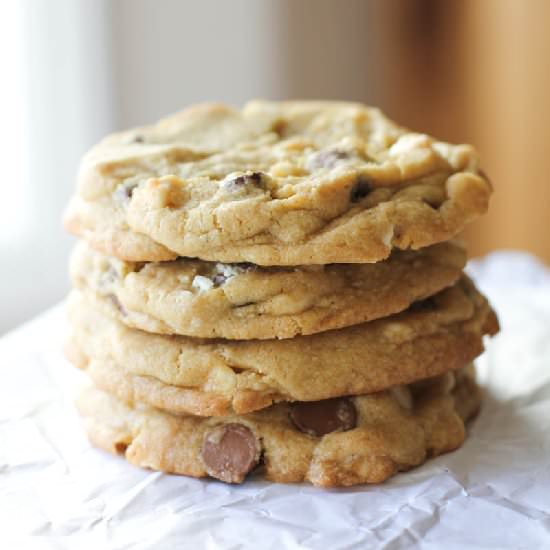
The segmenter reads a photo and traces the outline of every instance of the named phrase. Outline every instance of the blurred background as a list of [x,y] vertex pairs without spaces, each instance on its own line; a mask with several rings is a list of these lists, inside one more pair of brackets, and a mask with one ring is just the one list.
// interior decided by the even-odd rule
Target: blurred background
[[550,2],[546,0],[122,0],[3,0],[0,4],[0,65],[3,82],[0,92],[0,264],[0,334],[62,299],[68,288],[66,265],[73,239],[63,234],[60,219],[74,185],[79,157],[104,134],[133,125],[147,123],[196,101],[221,100],[238,105],[250,98],[322,98],[358,100],[377,105],[402,124],[449,141],[475,143],[496,189],[489,215],[470,228],[466,235],[472,255],[482,255],[494,249],[524,249],[549,262],[550,172]]

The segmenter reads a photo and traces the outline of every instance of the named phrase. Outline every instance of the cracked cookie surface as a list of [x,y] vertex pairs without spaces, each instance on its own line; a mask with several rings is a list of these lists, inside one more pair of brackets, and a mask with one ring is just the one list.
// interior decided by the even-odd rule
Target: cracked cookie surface
[[480,168],[477,154],[471,146],[447,144],[397,126],[376,109],[355,103],[302,101],[282,103],[254,101],[239,111],[220,104],[205,104],[192,107],[151,126],[109,136],[87,154],[81,166],[77,193],[65,214],[65,227],[105,253],[129,261],[163,261],[182,256],[229,263],[250,262],[260,265],[287,265],[376,262],[388,257],[393,249],[417,249],[452,238],[467,224],[486,211],[492,187]]
[[109,313],[128,326],[159,334],[176,334],[205,338],[251,339],[290,338],[300,334],[306,335],[369,321],[402,311],[412,303],[431,295],[454,283],[460,276],[466,260],[465,250],[456,243],[442,243],[416,251],[395,251],[387,260],[373,264],[333,264],[325,266],[307,266],[264,268],[250,264],[222,264],[182,258],[171,262],[144,263],[126,262],[102,255],[82,242],[76,247],[71,260],[71,276],[74,286],[103,304]]
[[319,486],[332,487],[381,482],[398,472],[417,466],[429,458],[455,449],[461,445],[465,436],[464,422],[476,414],[481,404],[481,392],[475,382],[475,373],[471,365],[455,372],[406,386],[400,386],[375,394],[310,403],[278,404],[259,412],[222,418],[202,418],[191,416],[176,416],[142,405],[131,406],[98,389],[89,388],[81,396],[77,404],[90,440],[95,445],[113,453],[123,455],[131,464],[165,472],[198,477],[210,476],[231,483],[240,483],[253,471],[272,481],[285,483],[307,481]]
[[282,340],[243,341],[207,340],[177,336],[156,335],[129,328],[98,308],[98,303],[78,293],[72,295],[69,306],[72,334],[68,347],[69,357],[79,368],[88,369],[96,385],[115,393],[127,401],[143,401],[170,411],[208,416],[247,412],[267,407],[277,401],[312,401],[344,395],[356,395],[379,391],[393,385],[404,384],[460,368],[483,352],[483,335],[497,333],[498,325],[494,312],[468,279],[464,278],[453,286],[432,297],[412,305],[408,310],[389,317],[337,330]]

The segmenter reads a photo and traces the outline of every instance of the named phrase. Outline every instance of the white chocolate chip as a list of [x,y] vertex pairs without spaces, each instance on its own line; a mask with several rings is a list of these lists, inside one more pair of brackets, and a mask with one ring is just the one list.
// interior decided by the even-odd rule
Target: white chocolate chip
[[229,278],[247,271],[246,269],[237,265],[230,265],[219,263],[215,264],[216,273],[223,275],[225,278]]
[[213,288],[214,282],[210,279],[204,276],[196,275],[193,280],[192,287],[196,289],[201,293],[206,292]]

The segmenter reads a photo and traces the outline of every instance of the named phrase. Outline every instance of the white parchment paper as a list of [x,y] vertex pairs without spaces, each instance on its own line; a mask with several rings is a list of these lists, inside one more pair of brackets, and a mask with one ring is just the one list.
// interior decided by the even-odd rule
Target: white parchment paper
[[66,329],[62,305],[55,308],[0,340],[0,549],[100,549],[247,548],[270,549],[418,548],[451,550],[468,548],[527,549],[550,548],[550,272],[525,254],[499,253],[469,268],[498,311],[502,326],[501,334],[488,343],[488,350],[478,362],[480,380],[487,389],[487,399],[462,449],[431,461],[417,469],[397,476],[384,485],[325,491],[306,485],[278,485],[254,479],[243,486],[228,486],[216,481],[197,480],[139,470],[120,459],[89,447],[70,400],[81,375],[64,361],[61,350]]

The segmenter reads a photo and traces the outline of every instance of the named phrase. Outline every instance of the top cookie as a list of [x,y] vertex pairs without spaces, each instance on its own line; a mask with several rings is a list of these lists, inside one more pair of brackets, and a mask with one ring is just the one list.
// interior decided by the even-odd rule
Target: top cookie
[[205,104],[192,107],[152,126],[112,135],[93,148],[82,161],[77,194],[65,214],[66,229],[83,237],[98,250],[127,261],[162,261],[184,256],[224,262],[250,262],[261,265],[285,265],[376,262],[387,257],[393,249],[416,249],[449,239],[486,210],[492,186],[479,168],[478,156],[471,146],[447,144],[401,128],[386,118],[379,110],[354,103],[332,102],[255,102],[248,103],[241,111],[220,104]]

